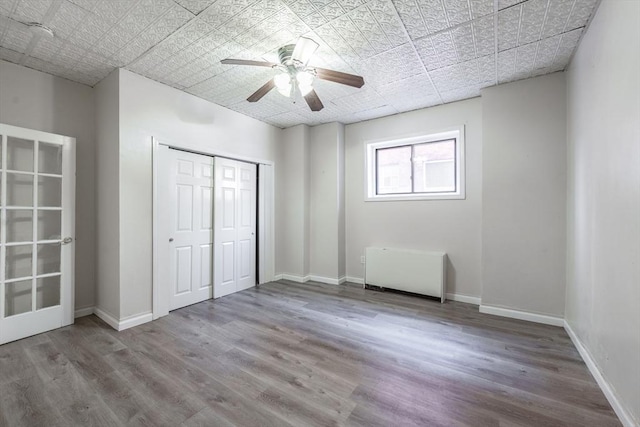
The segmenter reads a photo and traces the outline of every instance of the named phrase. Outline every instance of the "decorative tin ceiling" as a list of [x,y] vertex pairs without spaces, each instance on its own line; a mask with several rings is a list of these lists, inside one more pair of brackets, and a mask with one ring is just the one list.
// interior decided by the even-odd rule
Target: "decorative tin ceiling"
[[[0,18],[0,58],[91,86],[95,85],[118,66],[279,127],[287,127],[302,123],[312,125],[334,121],[350,123],[478,96],[481,88],[565,69],[599,0],[199,0],[0,0],[0,15],[17,21],[42,23],[55,31],[54,39],[35,35],[24,25]],[[311,112],[303,99],[295,103],[273,90],[256,104],[245,99],[274,75],[275,71],[267,68],[220,65],[223,58],[261,59],[277,62],[277,48],[295,42],[302,35],[313,39],[321,45],[309,64],[364,76],[365,87],[358,89],[316,79],[314,86],[325,107],[321,112]]]

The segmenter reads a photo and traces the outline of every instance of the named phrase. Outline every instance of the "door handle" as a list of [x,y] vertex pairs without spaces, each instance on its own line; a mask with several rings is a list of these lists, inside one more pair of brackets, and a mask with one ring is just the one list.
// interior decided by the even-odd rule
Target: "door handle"
[[169,242],[173,242],[175,240],[173,238],[169,238]]
[[69,237],[64,238],[61,242],[61,245],[65,245],[73,242],[73,238]]

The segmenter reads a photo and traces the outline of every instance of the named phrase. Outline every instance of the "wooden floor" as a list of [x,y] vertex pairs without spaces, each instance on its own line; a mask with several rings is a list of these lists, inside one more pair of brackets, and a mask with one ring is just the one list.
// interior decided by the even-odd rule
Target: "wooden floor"
[[17,426],[125,425],[176,426],[619,426],[618,420],[563,329],[480,314],[475,306],[450,301],[443,305],[436,301],[386,292],[366,291],[357,286],[304,285],[281,281],[177,310],[162,319],[118,333],[94,316],[78,319],[74,325],[0,347],[0,425]]

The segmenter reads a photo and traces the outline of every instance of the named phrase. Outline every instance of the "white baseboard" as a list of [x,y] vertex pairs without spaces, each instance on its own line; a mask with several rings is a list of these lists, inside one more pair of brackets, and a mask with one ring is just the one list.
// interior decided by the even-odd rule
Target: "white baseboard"
[[141,314],[128,317],[120,320],[119,324],[118,331],[120,331],[134,327],[152,321],[152,312]]
[[310,281],[314,281],[327,284],[335,285],[339,285],[345,281],[346,281],[346,278],[332,278],[320,276],[313,275],[309,275]]
[[632,416],[623,406],[617,397],[616,394],[608,382],[603,376],[594,360],[589,352],[572,329],[567,321],[565,319],[563,326],[593,376],[618,417],[625,427],[638,427],[640,424],[634,420]]
[[89,315],[94,314],[94,309],[96,309],[92,306],[75,310],[74,314],[74,318],[77,318],[84,317]]
[[310,276],[303,276],[287,273],[281,273],[275,276],[277,280],[288,280],[293,281],[299,283],[304,283],[310,280]]
[[349,276],[347,276],[346,279],[347,282],[363,285],[364,285],[364,278]]
[[119,323],[117,319],[115,317],[99,308],[95,307],[94,310],[94,314],[114,329],[118,330]]
[[119,320],[118,320],[112,315],[96,307],[94,310],[94,314],[98,317],[104,321],[115,330],[120,331],[152,321],[152,312],[132,316]]
[[480,304],[479,311],[483,313],[522,320],[538,323],[561,327],[564,326],[564,318],[535,313],[492,306]]
[[446,299],[449,300],[466,303],[471,304],[478,306],[481,304],[481,298],[460,294],[451,293],[447,293],[446,295]]
[[339,285],[349,280],[345,277],[337,278],[331,278],[322,276],[312,275],[302,276],[293,274],[285,273],[281,273],[274,276],[274,280],[288,280],[293,281],[299,283],[305,283],[309,281],[313,281],[328,284],[335,285]]

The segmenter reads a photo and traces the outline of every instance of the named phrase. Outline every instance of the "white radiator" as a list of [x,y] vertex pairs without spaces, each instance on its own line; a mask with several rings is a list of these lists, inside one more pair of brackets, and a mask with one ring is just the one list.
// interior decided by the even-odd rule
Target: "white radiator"
[[436,297],[440,298],[443,303],[445,299],[446,267],[446,253],[440,252],[428,252],[413,250],[371,247],[367,247],[365,254],[365,286],[370,285]]

